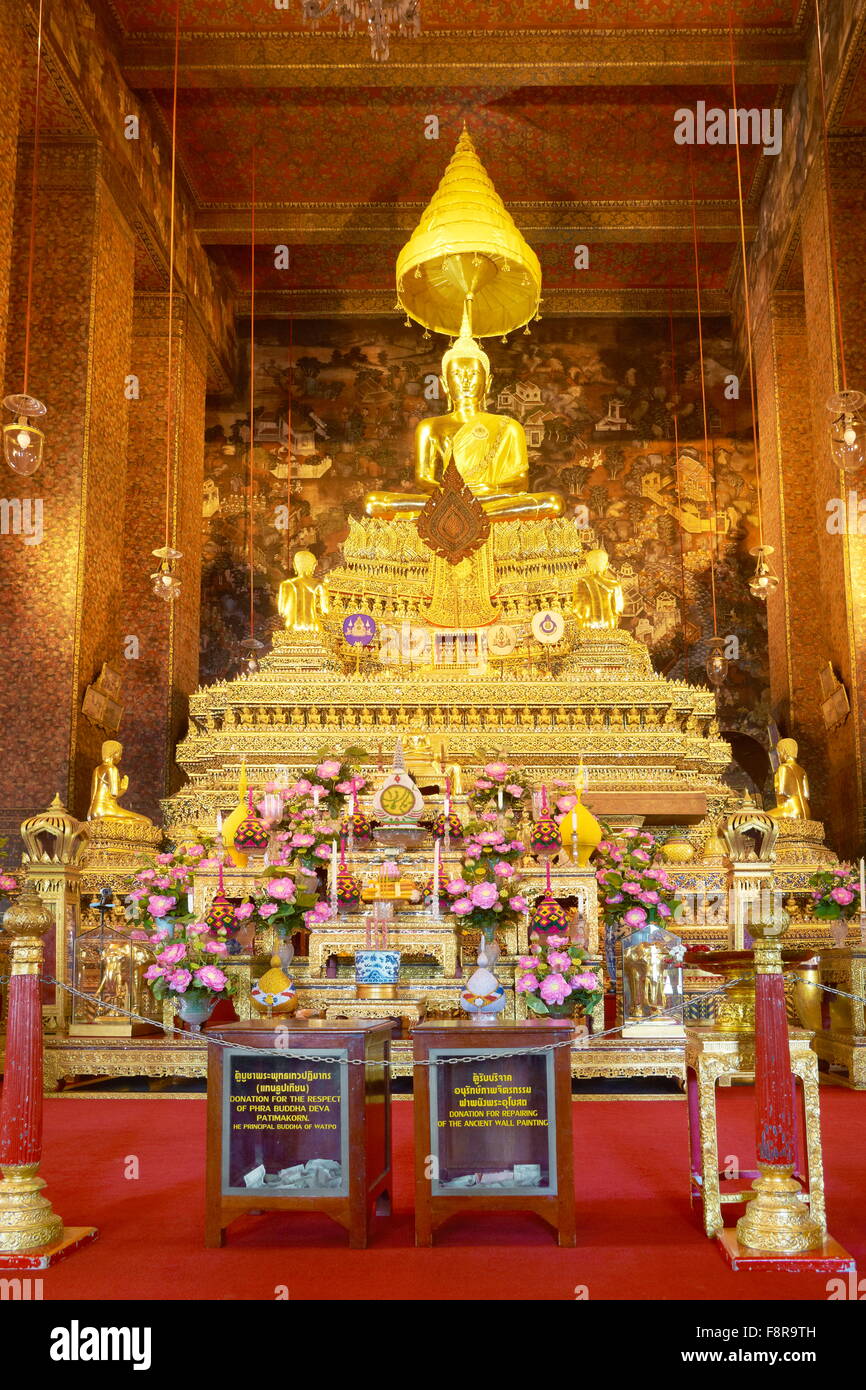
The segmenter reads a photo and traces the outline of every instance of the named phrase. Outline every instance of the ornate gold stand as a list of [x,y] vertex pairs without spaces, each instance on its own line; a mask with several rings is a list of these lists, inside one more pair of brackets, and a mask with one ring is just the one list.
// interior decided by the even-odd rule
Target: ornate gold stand
[[[727,1078],[755,1078],[755,1035],[687,1026],[685,1058],[689,1112],[691,1164],[691,1203],[702,1205],[704,1230],[709,1238],[720,1235],[724,1227],[722,1208],[723,1204],[752,1202],[753,1188],[722,1192],[719,1166],[716,1103],[717,1085]],[[825,1232],[826,1228],[817,1059],[810,1046],[811,1034],[802,1030],[792,1030],[789,1035],[792,1073],[800,1083],[802,1102],[802,1126],[805,1132],[807,1198],[812,1218]],[[738,1178],[760,1179],[760,1173],[741,1171]]]

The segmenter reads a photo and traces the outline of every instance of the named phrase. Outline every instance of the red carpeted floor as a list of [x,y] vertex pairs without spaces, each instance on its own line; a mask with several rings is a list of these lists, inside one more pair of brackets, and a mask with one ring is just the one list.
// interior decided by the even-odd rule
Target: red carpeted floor
[[[432,1250],[415,1249],[412,1212],[412,1104],[394,1101],[395,1216],[379,1219],[371,1248],[349,1252],[342,1229],[315,1215],[244,1218],[231,1229],[227,1248],[210,1252],[203,1247],[204,1098],[53,1098],[46,1103],[44,1174],[53,1204],[68,1225],[96,1224],[100,1240],[44,1275],[45,1299],[273,1299],[278,1285],[287,1286],[291,1300],[573,1299],[582,1285],[592,1300],[646,1300],[826,1299],[826,1280],[812,1276],[734,1275],[690,1215],[687,1192],[686,1109],[683,1099],[576,1103],[573,1107],[579,1247],[560,1251],[547,1227],[532,1216],[466,1216],[443,1227]],[[822,1093],[829,1218],[831,1233],[866,1266],[862,1172],[866,1158],[866,1096],[829,1088]],[[721,1094],[726,1117],[720,1154],[741,1154],[745,1168],[752,1166],[752,1094],[735,1091]],[[139,1178],[125,1178],[132,1157],[138,1160]]]

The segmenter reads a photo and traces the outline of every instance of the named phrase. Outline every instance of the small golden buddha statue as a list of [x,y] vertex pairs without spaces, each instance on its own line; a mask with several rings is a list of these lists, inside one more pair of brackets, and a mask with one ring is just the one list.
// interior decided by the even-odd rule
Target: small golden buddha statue
[[452,795],[462,795],[462,767],[458,764],[446,764],[441,740],[437,752],[427,734],[412,734],[404,744],[404,755],[407,772],[421,789],[435,784],[443,791],[447,780],[450,776]]
[[123,751],[122,745],[113,739],[103,743],[101,751],[102,760],[93,773],[91,783],[91,796],[87,819],[92,820],[110,817],[151,825],[149,818],[119,806],[119,798],[125,794],[128,788],[128,777],[121,775],[118,767]]
[[793,738],[783,738],[776,744],[776,751],[781,761],[775,773],[774,782],[777,804],[768,814],[775,819],[794,819],[811,820],[808,777],[803,767],[797,761],[798,743]]
[[620,617],[624,610],[624,596],[621,584],[609,570],[609,555],[602,548],[587,552],[583,571],[577,580],[573,594],[573,610],[581,627],[594,629],[611,630],[618,628]]
[[416,520],[430,497],[438,489],[448,463],[452,458],[463,480],[493,520],[558,517],[563,511],[563,499],[557,492],[530,493],[526,437],[523,425],[510,417],[491,414],[484,409],[492,378],[490,359],[472,336],[467,305],[459,338],[443,356],[441,383],[447,395],[449,410],[444,414],[424,419],[418,425],[415,438],[415,476],[418,492],[369,493],[364,502],[368,517]]
[[308,550],[300,550],[294,555],[293,566],[296,577],[284,580],[280,586],[278,596],[278,610],[285,623],[286,630],[298,633],[317,633],[321,631],[321,617],[328,612],[327,595],[323,585],[314,581],[313,576],[318,562],[316,556]]

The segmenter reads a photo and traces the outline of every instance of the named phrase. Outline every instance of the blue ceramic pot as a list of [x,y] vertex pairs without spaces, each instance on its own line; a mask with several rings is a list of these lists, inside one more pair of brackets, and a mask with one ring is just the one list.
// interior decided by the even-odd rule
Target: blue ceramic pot
[[401,954],[398,950],[370,949],[355,952],[355,980],[357,985],[370,986],[383,986],[396,985],[399,980]]

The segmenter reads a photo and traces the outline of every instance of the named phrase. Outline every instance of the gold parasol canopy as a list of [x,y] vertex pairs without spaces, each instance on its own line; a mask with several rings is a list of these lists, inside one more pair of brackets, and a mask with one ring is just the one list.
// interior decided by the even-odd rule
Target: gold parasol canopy
[[478,337],[502,335],[526,324],[537,313],[541,286],[540,262],[514,223],[478,157],[465,125],[451,160],[437,190],[397,261],[397,292],[401,307],[414,319],[431,330],[453,336],[460,333],[467,301],[471,304],[471,332]]

